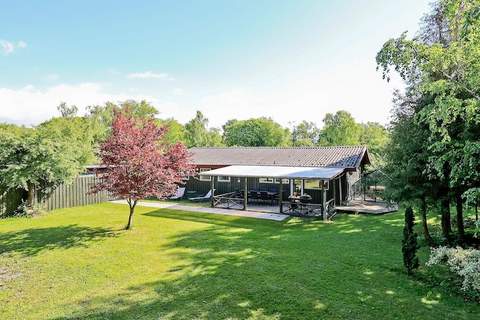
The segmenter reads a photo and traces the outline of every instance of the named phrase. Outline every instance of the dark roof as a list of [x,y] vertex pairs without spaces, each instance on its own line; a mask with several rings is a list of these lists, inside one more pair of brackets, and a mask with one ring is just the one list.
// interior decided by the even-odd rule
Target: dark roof
[[333,147],[295,147],[291,148],[275,147],[231,147],[219,148],[215,147],[201,148],[191,148],[190,151],[192,155],[193,163],[197,165],[213,165],[217,166],[226,165],[266,165],[316,167],[324,167],[357,168],[364,160],[364,163],[369,163],[367,149],[363,146],[335,146]]

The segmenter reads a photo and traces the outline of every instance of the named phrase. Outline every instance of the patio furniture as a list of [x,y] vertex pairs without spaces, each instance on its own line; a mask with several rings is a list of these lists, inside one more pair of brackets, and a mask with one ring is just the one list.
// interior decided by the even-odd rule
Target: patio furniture
[[168,198],[171,200],[175,200],[183,198],[185,193],[186,188],[184,187],[180,187],[182,188],[177,188],[176,193],[172,196]]
[[318,208],[311,204],[312,200],[311,196],[307,194],[305,194],[300,196],[298,195],[293,195],[287,198],[290,200],[289,206],[285,212],[289,212],[300,216],[306,216],[310,214],[316,214],[316,211],[318,211]]
[[299,198],[300,203],[305,204],[311,203],[312,199],[312,197],[310,195],[306,194],[302,195]]
[[269,195],[267,191],[260,191],[260,199],[263,201],[269,201],[270,199]]
[[259,199],[259,195],[257,191],[253,190],[250,190],[248,193],[248,198],[252,200],[252,202],[253,202]]
[[289,206],[288,207],[286,211],[285,209],[285,213],[290,212],[296,212],[298,208],[298,197],[294,196],[289,196],[288,198],[289,202]]
[[244,196],[244,191],[242,190],[240,191],[236,191],[235,193],[235,197],[239,198],[243,198]]
[[197,202],[207,201],[211,199],[212,195],[212,191],[210,190],[208,193],[203,196],[199,197],[197,197],[189,198],[190,201]]

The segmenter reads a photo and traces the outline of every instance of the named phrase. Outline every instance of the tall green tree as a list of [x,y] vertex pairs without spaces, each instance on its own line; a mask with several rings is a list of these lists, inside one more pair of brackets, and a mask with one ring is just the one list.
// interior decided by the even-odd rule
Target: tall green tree
[[77,116],[78,112],[78,107],[74,105],[67,105],[67,103],[63,102],[58,106],[57,105],[57,109],[60,113],[62,117],[68,118]]
[[386,184],[386,191],[385,195],[389,200],[407,203],[411,205],[418,205],[422,224],[423,232],[426,242],[432,245],[434,244],[428,228],[427,215],[428,207],[432,205],[432,200],[438,196],[440,181],[434,178],[425,171],[429,157],[429,152],[426,147],[428,143],[429,132],[428,127],[417,122],[414,116],[416,108],[422,105],[421,96],[416,95],[412,88],[408,88],[406,93],[403,95],[397,92],[395,95],[391,126],[391,135],[388,143],[385,149],[385,159],[384,170],[388,175],[388,179],[385,180]]
[[318,142],[320,134],[320,130],[314,122],[304,120],[297,125],[294,126],[292,132],[291,136],[292,142],[292,146],[315,146]]
[[216,128],[210,128],[208,134],[209,146],[214,147],[219,147],[224,146],[223,138],[220,129]]
[[131,100],[127,100],[118,104],[108,102],[103,105],[97,105],[88,107],[86,116],[89,120],[90,130],[93,133],[96,144],[106,140],[110,133],[115,112],[127,113],[137,119],[153,119],[159,114],[158,110],[148,102],[144,100],[140,101]]
[[184,126],[176,120],[172,118],[166,119],[157,119],[158,125],[163,126],[168,130],[165,133],[162,138],[166,143],[170,144],[174,144],[179,142],[185,144],[186,144],[186,131]]
[[197,111],[195,117],[185,124],[186,137],[187,147],[198,147],[219,146],[223,145],[222,141],[221,136],[218,129],[214,128],[208,129],[208,122],[209,124],[208,118],[205,117],[201,111]]
[[362,132],[362,128],[360,124],[357,123],[351,114],[346,111],[341,110],[334,114],[330,113],[326,114],[323,120],[323,127],[320,134],[319,144],[323,146],[348,145],[359,145]]
[[288,129],[284,128],[270,118],[260,117],[262,118],[254,118],[246,120],[230,120],[223,126],[224,136],[224,141],[226,145],[231,146],[285,146],[289,144],[290,138],[290,133]]
[[56,117],[44,122],[37,126],[35,130],[42,136],[51,140],[63,143],[65,148],[72,149],[67,151],[69,153],[76,154],[77,158],[80,163],[96,163],[96,149],[94,131],[91,130],[89,119],[84,117],[70,116],[68,117]]
[[414,117],[417,122],[427,126],[429,131],[428,142],[424,147],[430,152],[425,170],[443,182],[440,194],[442,213],[442,226],[444,235],[448,236],[451,232],[450,219],[450,199],[454,199],[457,211],[456,222],[460,242],[464,242],[463,211],[463,194],[471,188],[478,187],[480,180],[480,91],[480,4],[479,0],[441,0],[434,3],[431,11],[423,19],[423,26],[419,36],[410,39],[405,32],[398,38],[387,41],[377,56],[377,62],[387,80],[392,70],[397,71],[404,80],[422,96],[423,105],[415,111]]
[[361,124],[362,130],[360,137],[360,144],[363,145],[368,146],[368,150],[370,155],[373,159],[372,159],[379,167],[383,163],[384,159],[385,148],[388,143],[389,139],[389,134],[386,128],[382,125],[378,123],[374,122],[366,122],[368,123]]
[[34,203],[35,195],[43,196],[54,190],[55,187],[74,178],[81,170],[83,165],[81,157],[72,146],[73,142],[69,142],[52,138],[51,134],[47,134],[42,130],[33,130],[27,134],[20,136],[7,133],[0,133],[0,187],[5,190],[20,189],[27,191],[27,206],[32,210]]
[[197,111],[195,117],[185,124],[185,128],[187,135],[187,147],[204,147],[209,145],[208,128],[208,120],[201,111]]

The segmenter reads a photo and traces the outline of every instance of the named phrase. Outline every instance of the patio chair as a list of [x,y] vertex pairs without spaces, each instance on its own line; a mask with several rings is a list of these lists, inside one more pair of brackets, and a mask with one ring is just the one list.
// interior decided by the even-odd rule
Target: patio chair
[[244,198],[244,191],[242,190],[237,192],[236,191],[236,196],[239,198]]
[[312,197],[310,195],[306,194],[305,194],[301,196],[300,197],[300,202],[303,204],[307,204],[311,202],[312,201]]
[[311,209],[308,208],[308,204],[310,204],[312,200],[312,198],[310,195],[306,194],[302,195],[301,195],[299,199],[300,203],[300,210],[302,211],[304,210],[306,214],[310,213]]
[[183,198],[185,193],[186,188],[184,187],[180,187],[182,188],[177,188],[176,193],[172,196],[168,198],[171,200],[175,200]]
[[270,197],[267,191],[260,191],[260,200],[265,201],[270,201]]
[[279,199],[279,193],[277,192],[269,192],[268,195],[269,199],[271,203],[272,206],[276,201],[280,200]]
[[207,201],[211,199],[212,195],[212,191],[210,190],[208,193],[203,196],[199,197],[197,197],[189,198],[190,201],[197,202]]
[[283,212],[287,213],[289,212],[292,213],[296,213],[299,208],[298,202],[294,199],[290,197],[289,198],[289,206],[286,211]]
[[248,193],[248,198],[252,200],[252,202],[259,199],[259,196],[257,191],[251,190]]

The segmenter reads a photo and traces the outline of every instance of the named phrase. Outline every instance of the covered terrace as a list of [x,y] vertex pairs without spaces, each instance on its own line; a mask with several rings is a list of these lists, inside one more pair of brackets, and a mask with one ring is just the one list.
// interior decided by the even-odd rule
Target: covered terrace
[[[267,166],[231,165],[222,168],[200,172],[200,176],[211,177],[211,206],[214,207],[250,210],[254,209],[258,206],[258,202],[277,208],[276,212],[294,215],[311,216],[322,216],[324,220],[328,220],[335,213],[335,197],[332,199],[327,199],[327,192],[331,181],[338,181],[341,176],[345,174],[344,168],[324,167]],[[231,192],[216,195],[215,192],[218,179],[229,177],[234,179],[243,180],[242,189]],[[257,179],[259,178],[269,178],[276,182],[278,186],[278,192],[253,190],[249,189],[249,179]],[[304,192],[305,181],[313,181],[318,182],[321,195],[319,203],[314,203],[309,195]],[[293,186],[295,181],[300,181],[300,192],[296,193]],[[342,202],[342,184],[338,183],[340,198],[340,202]],[[289,188],[284,191],[285,183]]]

